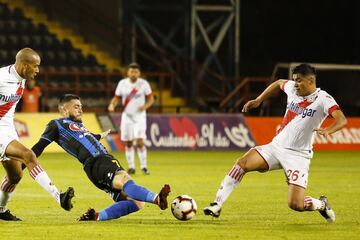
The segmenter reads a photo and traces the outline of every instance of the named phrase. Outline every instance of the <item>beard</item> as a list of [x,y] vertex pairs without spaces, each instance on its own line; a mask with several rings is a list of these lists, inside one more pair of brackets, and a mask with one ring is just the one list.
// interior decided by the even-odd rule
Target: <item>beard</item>
[[70,115],[69,117],[72,121],[82,123],[82,119],[81,118],[79,119],[74,116],[75,115]]

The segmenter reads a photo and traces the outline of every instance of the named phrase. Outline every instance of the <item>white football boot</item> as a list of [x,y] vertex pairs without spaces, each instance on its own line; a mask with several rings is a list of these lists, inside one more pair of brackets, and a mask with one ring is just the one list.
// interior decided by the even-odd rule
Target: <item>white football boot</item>
[[330,223],[333,223],[335,220],[335,213],[331,207],[326,196],[320,196],[319,200],[321,200],[325,205],[325,206],[324,210],[321,210],[319,211],[322,216]]
[[209,204],[211,205],[203,209],[205,215],[210,215],[217,218],[220,216],[221,211],[221,207],[215,202]]

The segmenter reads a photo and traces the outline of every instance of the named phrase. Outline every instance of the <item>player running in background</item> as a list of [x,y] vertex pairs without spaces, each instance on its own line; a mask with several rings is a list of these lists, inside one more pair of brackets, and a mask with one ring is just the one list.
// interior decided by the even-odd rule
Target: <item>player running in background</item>
[[16,187],[22,176],[22,163],[27,167],[32,178],[37,182],[66,210],[70,210],[72,207],[71,200],[74,194],[74,190],[70,188],[64,193],[60,193],[56,186],[52,182],[46,173],[39,164],[33,152],[20,143],[14,124],[14,116],[16,105],[22,96],[26,80],[32,80],[39,73],[40,57],[35,51],[29,48],[23,48],[17,54],[15,64],[1,68],[0,69],[0,159],[1,162],[6,171],[6,175],[3,179],[0,186],[0,220],[16,221],[21,220],[9,212],[6,207]]
[[[335,222],[335,214],[330,206],[326,197],[322,196],[318,199],[309,196],[305,196],[305,192],[308,182],[308,175],[311,159],[313,155],[312,146],[314,139],[316,133],[326,136],[339,130],[345,126],[347,121],[335,100],[326,92],[316,87],[316,73],[315,68],[307,64],[301,64],[294,68],[293,73],[293,81],[283,80],[279,80],[273,83],[264,90],[262,94],[255,99],[247,102],[243,108],[243,112],[256,108],[275,91],[280,88],[287,94],[287,109],[281,126],[273,140],[269,144],[252,148],[243,156],[238,160],[223,180],[220,187],[217,192],[214,202],[204,209],[205,215],[210,215],[215,217],[219,217],[223,205],[229,196],[242,179],[245,173],[253,171],[264,172],[282,168],[287,176],[288,188],[288,204],[290,208],[296,211],[319,211],[324,218],[329,222]],[[332,116],[334,120],[332,124],[325,128],[320,128],[322,123],[328,115]]]
[[137,211],[144,206],[144,201],[158,205],[163,210],[168,207],[167,198],[170,191],[170,186],[165,184],[158,195],[136,184],[113,156],[109,154],[105,148],[99,141],[102,138],[106,137],[109,131],[96,135],[89,132],[84,126],[82,122],[82,105],[78,96],[70,94],[66,94],[60,99],[59,106],[59,110],[63,118],[57,119],[50,121],[40,139],[32,148],[36,156],[40,156],[43,151],[50,143],[54,141],[67,152],[79,160],[90,181],[100,189],[110,194],[115,202],[114,204],[103,210],[98,212],[91,208],[79,218],[80,221],[99,221],[108,220],[121,217]]
[[140,78],[140,68],[137,63],[133,63],[128,66],[127,78],[120,80],[115,91],[115,95],[112,99],[108,107],[108,112],[113,112],[118,103],[122,99],[123,110],[121,118],[121,124],[120,129],[121,135],[121,139],[125,144],[125,153],[128,164],[128,174],[135,174],[134,146],[133,145],[134,140],[140,162],[140,166],[144,174],[149,174],[147,163],[147,150],[143,140],[146,139],[146,111],[154,102],[154,100],[151,88],[148,82],[144,79]]

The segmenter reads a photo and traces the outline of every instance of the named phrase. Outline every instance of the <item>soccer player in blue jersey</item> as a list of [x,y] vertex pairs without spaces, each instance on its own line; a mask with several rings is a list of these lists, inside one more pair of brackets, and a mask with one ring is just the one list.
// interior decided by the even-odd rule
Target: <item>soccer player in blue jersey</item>
[[59,110],[63,118],[56,119],[49,122],[46,129],[39,140],[32,148],[36,156],[40,156],[43,151],[50,143],[54,141],[67,152],[79,160],[83,164],[83,168],[91,182],[100,189],[110,194],[115,202],[115,203],[103,210],[98,212],[91,208],[79,218],[79,221],[100,221],[114,219],[135,212],[144,207],[145,202],[156,204],[163,210],[168,207],[167,197],[170,191],[170,186],[166,183],[157,195],[143,187],[136,184],[113,156],[109,154],[105,148],[98,140],[106,136],[109,132],[107,131],[101,134],[94,134],[88,131],[84,126],[82,122],[82,105],[79,97],[72,94],[67,94],[60,98],[59,106]]

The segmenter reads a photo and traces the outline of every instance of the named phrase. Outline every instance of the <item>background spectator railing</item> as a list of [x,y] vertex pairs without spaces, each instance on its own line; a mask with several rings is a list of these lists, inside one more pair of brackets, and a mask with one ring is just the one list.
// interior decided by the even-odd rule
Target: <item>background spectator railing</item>
[[[86,111],[105,112],[110,101],[114,94],[117,85],[120,79],[124,78],[125,75],[119,72],[79,72],[57,71],[42,71],[37,78],[37,82],[42,91],[42,104],[41,111],[57,111],[57,104],[60,96],[66,93],[71,93],[79,95],[82,99]],[[171,106],[167,105],[163,98],[163,91],[167,90],[170,91],[176,74],[165,72],[143,72],[141,76],[150,82],[155,98],[155,102],[152,111],[161,112],[165,109],[172,109],[176,112],[179,112],[182,106]]]

